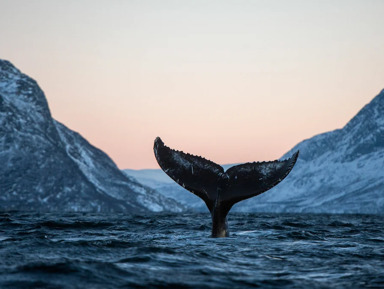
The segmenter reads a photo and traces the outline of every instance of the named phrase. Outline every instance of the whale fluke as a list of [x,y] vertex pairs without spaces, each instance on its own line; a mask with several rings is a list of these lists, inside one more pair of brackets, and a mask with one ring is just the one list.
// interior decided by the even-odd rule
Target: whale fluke
[[282,181],[289,173],[295,164],[299,154],[298,150],[291,158],[282,161],[278,160],[267,162],[256,162],[237,165],[230,168],[225,172],[221,166],[204,158],[179,151],[174,150],[166,146],[158,136],[154,143],[154,153],[157,161],[163,171],[177,183],[189,191],[200,197],[206,204],[212,216],[212,237],[223,237],[229,235],[226,217],[229,211],[235,203],[258,195],[272,188]]

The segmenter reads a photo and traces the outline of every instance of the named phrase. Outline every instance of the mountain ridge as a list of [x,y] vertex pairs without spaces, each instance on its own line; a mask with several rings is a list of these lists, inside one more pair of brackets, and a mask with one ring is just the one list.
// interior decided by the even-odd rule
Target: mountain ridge
[[52,118],[47,101],[43,92],[35,80],[24,74],[8,61],[0,60],[0,135],[0,162],[4,165],[0,166],[0,210],[72,211],[93,211],[143,213],[153,211],[181,211],[185,209],[175,201],[167,198],[159,194],[154,190],[138,183],[121,172],[107,154],[94,147],[78,133],[72,131]]

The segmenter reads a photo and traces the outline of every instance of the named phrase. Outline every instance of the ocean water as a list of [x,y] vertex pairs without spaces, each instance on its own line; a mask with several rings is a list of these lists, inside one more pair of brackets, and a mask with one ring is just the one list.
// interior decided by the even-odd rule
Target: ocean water
[[230,238],[210,238],[211,222],[209,214],[153,214],[144,216],[120,214],[51,214],[1,213],[0,218],[0,288],[259,288],[384,288],[384,221],[382,216],[352,215],[246,214],[229,214]]

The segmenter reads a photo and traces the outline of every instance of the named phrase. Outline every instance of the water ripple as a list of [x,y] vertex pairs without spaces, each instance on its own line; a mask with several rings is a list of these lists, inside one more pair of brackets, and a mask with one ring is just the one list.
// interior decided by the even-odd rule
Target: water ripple
[[384,220],[379,216],[368,216],[244,214],[231,214],[229,221],[231,232],[230,238],[216,239],[210,238],[210,216],[206,214],[153,214],[149,216],[81,214],[31,214],[11,212],[0,214],[0,288],[256,288],[331,288],[384,288],[384,237]]

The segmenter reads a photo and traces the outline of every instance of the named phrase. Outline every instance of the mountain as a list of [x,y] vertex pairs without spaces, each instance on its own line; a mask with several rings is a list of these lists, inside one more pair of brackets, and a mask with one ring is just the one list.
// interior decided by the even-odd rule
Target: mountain
[[[233,211],[252,212],[289,212],[384,214],[384,89],[353,118],[341,129],[317,135],[301,142],[284,155],[281,159],[285,159],[291,156],[295,151],[300,150],[300,155],[294,168],[284,181],[269,191],[254,198],[239,203],[234,206]],[[150,175],[145,171],[133,171],[128,170],[124,172],[151,187],[155,187],[166,196],[168,190],[172,193],[168,195],[188,206],[189,202],[184,196],[189,192],[170,181],[164,182],[168,177],[158,169],[156,179],[150,179],[154,172]],[[204,204],[200,199],[200,206],[197,200],[188,207],[200,210],[204,209]]]
[[8,61],[0,60],[0,210],[57,211],[88,211],[140,213],[152,211],[180,211],[184,208],[175,201],[165,197],[152,189],[140,184],[120,171],[114,163],[105,153],[88,143],[82,136],[66,127],[52,118],[44,93],[33,79],[22,73]]
[[165,196],[176,200],[183,205],[188,208],[196,211],[209,212],[204,202],[198,197],[177,184],[160,169],[151,169],[137,170],[127,169],[123,171],[126,175],[135,179],[140,183],[153,189]]
[[[133,178],[142,184],[149,187],[154,189],[158,192],[165,196],[176,200],[184,206],[195,211],[204,212],[209,212],[204,202],[198,197],[177,184],[167,175],[160,169],[146,169],[140,170],[126,169],[122,171],[128,176]],[[223,165],[225,170],[234,165]]]

